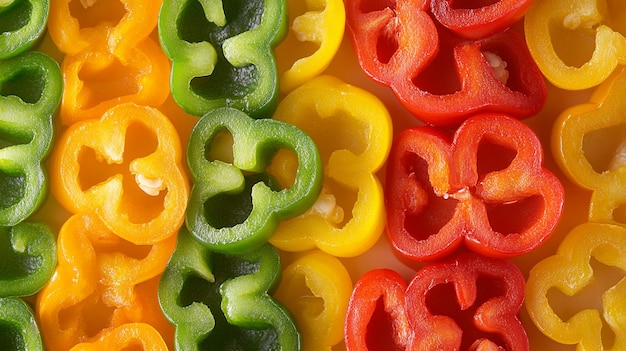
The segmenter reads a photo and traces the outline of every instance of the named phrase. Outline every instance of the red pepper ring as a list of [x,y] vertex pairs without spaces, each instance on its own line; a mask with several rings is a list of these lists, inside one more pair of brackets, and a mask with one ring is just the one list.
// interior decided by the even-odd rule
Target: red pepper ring
[[[467,1],[455,0],[431,0],[431,11],[433,15],[440,23],[460,36],[470,39],[474,39],[483,38],[504,30],[508,28],[523,17],[526,12],[533,2],[533,0],[501,0],[494,2],[490,2],[483,6],[479,6],[471,4],[467,4]],[[474,3],[481,3],[478,0]]]
[[386,185],[387,233],[393,248],[403,256],[415,261],[426,261],[440,258],[451,253],[463,244],[471,250],[492,257],[511,257],[527,253],[542,244],[552,233],[561,216],[564,198],[563,188],[558,178],[543,166],[543,153],[539,139],[529,127],[514,118],[495,114],[475,115],[462,124],[455,134],[452,141],[439,130],[431,127],[416,127],[402,131],[394,142],[387,165]]

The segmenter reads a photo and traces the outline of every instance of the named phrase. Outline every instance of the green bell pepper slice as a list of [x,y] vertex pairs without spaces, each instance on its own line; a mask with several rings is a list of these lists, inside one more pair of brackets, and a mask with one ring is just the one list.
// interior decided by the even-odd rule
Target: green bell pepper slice
[[23,350],[34,351],[44,350],[42,338],[35,318],[30,308],[25,302],[18,298],[0,298],[0,344],[3,350],[12,350],[19,351]]
[[58,63],[45,54],[34,51],[30,51],[9,59],[0,63],[0,226],[12,226],[21,222],[32,214],[41,204],[47,193],[47,182],[42,162],[49,152],[53,135],[53,124],[52,117],[60,103],[62,92],[62,78]]
[[0,0],[0,59],[6,59],[18,55],[31,48],[42,35],[46,27],[49,9],[49,0]]
[[[226,107],[210,111],[198,121],[190,135],[187,153],[187,160],[194,183],[191,192],[186,215],[186,224],[192,235],[212,250],[227,253],[243,253],[253,249],[266,242],[275,231],[281,220],[294,217],[303,213],[314,204],[321,190],[323,179],[323,164],[316,145],[306,133],[291,124],[273,119],[252,119],[241,111]],[[282,150],[291,151],[297,158],[297,168],[292,184],[281,188],[274,176],[267,171],[275,154]],[[232,162],[217,159],[209,161],[206,157],[207,149],[224,148],[220,133],[228,132],[232,137]],[[282,178],[282,174],[275,175]]]
[[175,350],[300,350],[301,338],[293,318],[285,307],[268,293],[278,285],[281,274],[280,258],[275,248],[267,242],[258,249],[242,255],[221,254],[213,252],[197,241],[184,229],[179,233],[177,246],[162,276],[159,287],[159,302],[165,316],[175,327]]
[[22,222],[13,227],[0,227],[0,297],[20,297],[34,295],[48,282],[54,272],[57,263],[56,240],[52,231],[46,224],[37,222]]
[[277,104],[279,91],[278,86],[278,72],[273,49],[286,36],[288,24],[288,12],[285,0],[164,0],[159,17],[158,30],[164,51],[172,61],[171,90],[175,101],[188,113],[199,116],[214,108],[226,106],[237,108],[256,118],[270,116]]

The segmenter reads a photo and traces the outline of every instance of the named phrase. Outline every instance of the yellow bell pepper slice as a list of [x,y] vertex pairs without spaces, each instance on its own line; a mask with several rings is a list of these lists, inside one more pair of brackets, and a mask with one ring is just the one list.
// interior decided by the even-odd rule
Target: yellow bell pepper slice
[[353,287],[349,273],[340,260],[335,257],[317,250],[313,250],[298,257],[283,270],[281,282],[273,296],[281,302],[293,313],[302,336],[302,351],[332,350],[334,346],[340,343],[344,336],[344,321]]
[[[385,216],[383,192],[377,173],[384,163],[391,147],[392,135],[392,126],[389,114],[382,102],[373,94],[331,76],[324,75],[314,78],[292,92],[280,103],[273,118],[293,124],[310,135],[317,145],[323,160],[325,177],[321,193],[312,208],[302,215],[282,222],[270,240],[273,245],[285,251],[297,252],[317,248],[336,257],[353,257],[365,252],[375,244],[385,228]],[[284,166],[277,177],[283,186],[287,186],[285,178],[290,167]],[[293,157],[279,153],[276,157]],[[276,162],[284,165],[290,162]]]
[[606,81],[595,90],[589,102],[572,107],[564,111],[556,121],[553,129],[552,142],[553,153],[560,168],[577,184],[592,191],[588,220],[593,222],[614,223],[626,223],[620,214],[620,207],[626,204],[626,142],[624,138],[626,131],[626,117],[623,113],[626,109],[626,68],[621,68]]
[[70,351],[99,351],[103,350],[114,351],[125,351],[130,349],[140,351],[167,351],[168,348],[158,331],[148,324],[144,323],[128,323],[114,328],[108,329],[100,335],[98,339],[92,342],[87,342],[79,344],[71,348]]
[[343,38],[345,23],[345,8],[342,0],[288,0],[289,17],[290,21],[289,31],[285,39],[276,47],[275,51],[280,79],[279,83],[281,91],[289,92],[307,81],[323,72],[330,64],[341,44]]
[[[561,344],[576,345],[578,351],[603,350],[626,350],[626,298],[626,280],[622,278],[626,273],[626,227],[597,223],[585,223],[573,229],[561,243],[556,254],[537,263],[530,271],[526,291],[526,307],[532,320],[542,333]],[[607,271],[615,269],[620,271],[619,280],[607,289],[593,296],[585,296],[587,292],[597,290],[596,285],[607,285]],[[609,328],[614,337],[607,338],[603,328]],[[558,290],[563,296],[554,295],[554,289]],[[603,265],[592,265],[593,259]]]
[[535,1],[526,14],[524,21],[524,30],[528,47],[539,68],[549,81],[561,88],[571,90],[580,90],[596,86],[602,82],[621,64],[626,64],[626,39],[624,35],[626,28],[626,2],[605,0],[570,0],[565,2],[558,0]]

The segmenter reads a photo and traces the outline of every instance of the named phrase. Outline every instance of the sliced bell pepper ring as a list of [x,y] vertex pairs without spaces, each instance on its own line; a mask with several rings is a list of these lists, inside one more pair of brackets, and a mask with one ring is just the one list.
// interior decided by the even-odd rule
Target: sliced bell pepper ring
[[529,350],[529,342],[525,329],[517,316],[524,298],[525,281],[521,271],[512,263],[501,259],[489,258],[473,253],[464,253],[453,258],[428,265],[416,273],[408,286],[399,274],[387,269],[379,269],[368,272],[357,281],[351,297],[346,318],[346,350],[387,350],[392,345],[396,350]]
[[[623,297],[626,293],[624,275],[626,275],[626,231],[623,226],[599,223],[584,223],[574,228],[562,241],[556,254],[540,261],[530,271],[527,284],[525,304],[531,319],[542,333],[561,344],[576,345],[578,350],[620,350],[626,348],[626,321],[623,314],[626,304]],[[620,272],[619,278],[613,286],[608,286],[606,291],[600,291],[593,286],[600,285],[605,286],[609,278],[602,278],[602,271],[612,269]],[[554,294],[555,289],[561,293],[562,297]],[[592,265],[593,261],[604,266]]]
[[36,310],[47,348],[51,350],[68,350],[76,344],[95,341],[101,333],[109,329],[133,322],[143,322],[151,324],[165,335],[170,327],[156,303],[158,280],[175,248],[177,236],[172,236],[161,242],[146,246],[138,246],[121,239],[109,230],[96,216],[86,215],[73,215],[62,225],[58,239],[58,266],[51,280],[38,295]]
[[0,60],[9,58],[18,55],[31,48],[42,35],[46,27],[49,11],[49,0],[29,0],[25,1],[13,0],[5,0],[0,3]]
[[0,343],[4,350],[14,350],[43,351],[44,349],[42,340],[35,316],[34,316],[30,307],[22,300],[18,298],[10,298],[0,297]]
[[21,297],[34,295],[48,282],[52,275],[57,263],[55,235],[47,225],[40,223],[22,222],[13,227],[0,227],[0,297]]
[[89,49],[72,56],[66,56],[62,65],[62,71],[64,79],[64,86],[63,103],[60,110],[62,123],[68,125],[87,119],[98,119],[109,109],[119,104],[130,103],[155,107],[162,106],[169,94],[169,76],[170,64],[168,59],[157,44],[151,38],[147,38],[125,51],[120,51],[116,54],[109,52],[105,46],[106,41],[100,41],[100,45],[94,43]]
[[171,86],[172,94],[177,103],[189,114],[201,116],[212,109],[226,106],[239,109],[255,117],[268,117],[276,106],[278,95],[278,76],[273,49],[283,38],[286,32],[288,14],[285,0],[247,1],[239,0],[215,1],[165,0],[159,16],[159,34],[163,48],[172,61]]
[[[186,224],[192,235],[214,251],[232,253],[242,253],[253,249],[266,242],[275,231],[280,221],[300,215],[313,205],[319,195],[323,180],[323,169],[320,155],[314,142],[308,135],[293,125],[272,119],[252,119],[241,111],[226,107],[210,111],[200,119],[191,132],[187,152],[188,165],[194,182],[188,204]],[[286,150],[293,153],[297,159],[297,168],[292,186],[279,189],[277,182],[267,170],[277,150]],[[228,132],[232,138],[232,160],[207,160],[206,151],[225,147],[218,135]]]
[[101,0],[55,0],[50,2],[50,13],[48,23],[48,30],[53,41],[60,51],[69,56],[76,55],[94,45],[102,45],[105,50],[115,54],[132,48],[148,37],[157,26],[158,14],[163,0],[144,1],[140,0],[121,0],[113,2]]
[[294,350],[300,350],[300,336],[293,319],[285,307],[267,293],[278,284],[281,274],[280,258],[277,252],[271,245],[266,243],[258,249],[242,255],[219,254],[211,251],[191,236],[184,228],[179,234],[177,247],[162,277],[159,289],[159,303],[166,316],[176,328],[175,343],[177,350],[215,349]]
[[70,349],[70,351],[99,351],[103,350],[118,351],[124,351],[130,349],[140,351],[167,351],[168,347],[158,331],[148,324],[144,323],[129,323],[113,328],[107,329],[100,335],[98,339],[92,342],[80,343]]
[[181,145],[176,130],[168,119],[156,109],[129,103],[117,105],[110,109],[99,120],[85,120],[71,125],[59,139],[52,157],[52,169],[59,170],[51,176],[52,191],[58,201],[71,213],[92,213],[97,215],[112,232],[128,241],[138,244],[150,244],[174,235],[183,224],[189,190],[189,186],[183,166]]
[[49,152],[53,135],[53,126],[52,117],[60,103],[63,88],[61,75],[58,64],[47,55],[33,51],[24,53],[8,60],[0,62],[0,138],[2,146],[0,150],[0,226],[12,226],[23,221],[38,209],[47,194],[48,185],[42,162]]
[[626,203],[626,190],[623,185],[626,174],[626,143],[623,138],[626,127],[626,120],[623,112],[626,107],[624,99],[626,92],[626,69],[620,68],[595,90],[589,102],[574,106],[562,112],[555,124],[552,137],[552,147],[557,163],[569,178],[582,187],[592,190],[588,221],[619,224],[625,224],[619,214],[619,208]]
[[344,339],[344,322],[349,300],[353,289],[350,275],[340,260],[332,256],[319,251],[310,251],[298,257],[283,270],[281,280],[276,291],[273,295],[276,299],[285,305],[294,316],[302,336],[302,351],[331,350]]
[[[285,251],[305,251],[316,247],[335,256],[350,257],[362,254],[374,245],[384,231],[385,215],[383,189],[376,174],[387,158],[392,140],[392,124],[388,111],[377,97],[359,88],[350,85],[330,76],[320,76],[309,81],[295,90],[282,100],[273,118],[292,124],[311,136],[320,151],[323,160],[325,177],[321,193],[312,207],[302,215],[283,221],[269,240],[272,244]],[[293,154],[284,154],[287,158]]]
[[494,112],[508,114],[517,118],[524,118],[536,115],[546,102],[547,90],[544,79],[529,53],[522,38],[512,30],[507,30],[482,39],[470,40],[460,38],[434,21],[428,11],[430,1],[418,1],[400,0],[395,4],[384,3],[377,6],[368,4],[363,0],[346,1],[347,25],[360,66],[372,79],[391,88],[400,101],[412,114],[425,123],[438,126],[456,126],[470,115],[479,112]]
[[289,9],[290,29],[285,38],[275,49],[276,59],[280,78],[279,85],[282,92],[289,92],[324,71],[330,64],[338,50],[343,38],[345,28],[345,8],[342,0],[315,0],[311,1],[289,0],[287,4]]
[[529,7],[533,4],[534,0],[503,0],[483,2],[479,1],[474,4],[455,0],[432,0],[430,9],[434,18],[441,24],[455,33],[463,37],[473,39],[483,38],[497,33],[507,29],[516,22],[522,19]]
[[[566,7],[562,2],[552,0],[537,1],[528,11],[524,19],[524,30],[528,47],[535,61],[548,80],[558,87],[570,90],[581,90],[596,86],[605,80],[618,66],[626,63],[626,38],[624,34],[624,28],[626,5],[621,1],[569,0]],[[573,41],[577,45],[570,45]]]
[[559,179],[543,166],[543,154],[540,141],[533,131],[521,121],[504,115],[484,114],[471,117],[460,126],[451,141],[440,129],[424,126],[404,130],[395,141],[387,164],[386,183],[387,233],[393,248],[409,259],[421,261],[437,259],[453,252],[463,244],[471,250],[491,257],[510,257],[529,252],[539,246],[551,235],[561,216],[564,200],[564,191]]

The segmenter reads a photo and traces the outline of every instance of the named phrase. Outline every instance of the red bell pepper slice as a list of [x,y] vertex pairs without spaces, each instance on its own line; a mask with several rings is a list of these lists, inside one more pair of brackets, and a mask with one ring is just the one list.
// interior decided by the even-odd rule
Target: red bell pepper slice
[[387,233],[393,248],[404,257],[418,261],[438,259],[451,253],[463,245],[473,251],[492,257],[512,257],[534,250],[550,236],[561,216],[564,199],[564,191],[559,179],[543,166],[543,152],[539,139],[531,129],[520,121],[504,115],[482,114],[471,117],[460,126],[451,140],[442,130],[427,126],[415,127],[401,132],[394,142],[387,164],[386,185]]
[[429,265],[417,272],[408,286],[399,274],[386,268],[368,272],[357,281],[350,300],[346,318],[345,341],[347,350],[478,350],[529,350],[529,341],[523,325],[517,316],[522,305],[525,288],[524,278],[519,268],[509,261],[486,257],[472,253],[464,253],[452,259]]
[[544,105],[547,94],[545,81],[530,54],[522,37],[510,29],[476,40],[470,40],[460,37],[433,19],[430,12],[429,0],[404,0],[377,2],[377,6],[364,0],[351,0],[346,2],[347,24],[360,66],[373,80],[390,87],[403,105],[420,120],[428,124],[440,126],[457,125],[470,115],[479,112],[494,112],[505,113],[518,118],[525,118],[535,115]]

